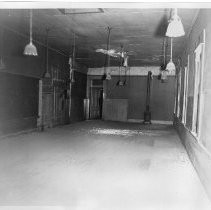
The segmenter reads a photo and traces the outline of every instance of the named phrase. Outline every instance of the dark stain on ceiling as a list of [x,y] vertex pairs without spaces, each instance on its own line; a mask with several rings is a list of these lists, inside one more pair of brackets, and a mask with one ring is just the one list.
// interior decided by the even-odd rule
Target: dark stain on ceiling
[[[129,61],[129,66],[161,65],[163,58],[163,41],[171,12],[171,9],[103,9],[88,9],[33,9],[33,36],[35,40],[45,43],[46,29],[50,28],[49,37],[49,45],[54,48],[62,52],[68,56],[72,53],[73,47],[73,33],[75,33],[76,55],[76,61],[88,67],[102,67],[105,63],[105,55],[94,51],[99,48],[106,48],[107,36],[107,26],[112,27],[111,31],[110,48],[118,50],[123,46],[124,50],[132,52]],[[0,13],[1,22],[0,23],[27,36],[29,33],[29,10],[19,10],[1,10]],[[184,37],[175,38],[173,41],[173,56],[176,57],[182,52],[186,38],[190,31],[195,17],[198,11],[197,9],[179,9],[178,14],[182,20],[186,34]],[[119,65],[118,59],[112,57],[109,65]],[[170,54],[170,45],[168,44],[167,54]],[[169,38],[166,42],[171,43]]]

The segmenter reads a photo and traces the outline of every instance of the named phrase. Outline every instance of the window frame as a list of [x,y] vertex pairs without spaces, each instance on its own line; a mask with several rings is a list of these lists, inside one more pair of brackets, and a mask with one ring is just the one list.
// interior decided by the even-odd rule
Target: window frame
[[182,122],[185,126],[187,122],[187,111],[188,95],[188,86],[189,70],[189,54],[187,57],[187,66],[185,66],[184,71],[184,82],[183,97],[183,102],[182,117]]
[[177,103],[176,114],[177,118],[180,118],[180,108],[181,110],[180,103],[181,98],[180,100],[181,96],[181,69],[180,64],[178,68],[177,81],[177,97],[176,101],[177,99]]
[[204,55],[205,43],[203,42],[201,42],[196,48],[194,52],[194,58],[195,56],[194,63],[195,64],[194,67],[195,72],[194,75],[194,89],[193,108],[192,123],[192,127],[191,131],[195,137],[197,137],[198,141],[200,139],[201,131],[201,125],[203,109],[203,102],[204,104],[203,95],[203,83],[204,63]]

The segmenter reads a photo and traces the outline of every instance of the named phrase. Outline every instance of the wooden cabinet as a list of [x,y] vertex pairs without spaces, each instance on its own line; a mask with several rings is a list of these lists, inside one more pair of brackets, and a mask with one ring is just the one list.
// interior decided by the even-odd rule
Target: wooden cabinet
[[103,102],[103,118],[104,120],[119,121],[127,121],[127,117],[128,103],[128,99],[105,99]]

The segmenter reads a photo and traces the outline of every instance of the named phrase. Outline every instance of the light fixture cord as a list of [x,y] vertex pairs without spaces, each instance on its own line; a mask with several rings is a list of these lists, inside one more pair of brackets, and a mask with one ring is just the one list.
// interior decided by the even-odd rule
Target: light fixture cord
[[49,42],[48,37],[49,39],[49,30],[47,27],[46,32],[46,71],[48,74],[48,68],[49,70],[48,65],[49,62],[48,61],[49,57],[48,52],[49,44],[48,40]]
[[173,38],[171,36],[171,62],[172,60],[172,55],[173,43]]
[[174,12],[174,16],[177,16],[177,8],[175,8]]
[[165,49],[166,51],[166,38],[164,36],[164,65],[165,67],[166,60],[165,56],[166,54]]
[[32,43],[32,9],[30,9],[30,43]]
[[73,34],[73,52],[72,59],[73,57],[72,62],[72,67],[74,70],[75,62],[75,31]]
[[[107,47],[107,51],[111,50],[110,49],[110,35],[111,29],[112,28],[108,27],[108,36]],[[108,57],[107,63],[108,61],[107,66],[108,68],[110,65],[110,57],[108,54],[107,57],[108,55],[107,59]]]

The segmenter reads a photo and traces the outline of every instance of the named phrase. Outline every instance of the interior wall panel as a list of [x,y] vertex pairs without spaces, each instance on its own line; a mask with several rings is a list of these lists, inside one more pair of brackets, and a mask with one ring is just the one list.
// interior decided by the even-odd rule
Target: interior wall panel
[[[211,15],[211,9],[201,9],[192,28],[191,32],[187,40],[182,58],[184,64],[189,54],[189,65],[188,90],[188,94],[187,111],[186,115],[187,117],[185,125],[176,116],[174,123],[177,130],[183,142],[186,147],[187,151],[192,162],[197,171],[202,182],[210,197],[211,197],[211,182],[210,175],[211,167],[210,169],[211,146],[210,135],[211,137],[211,121],[210,108],[211,100],[210,93],[211,85],[210,81],[211,77],[210,69],[211,63],[210,55],[211,51],[211,21],[210,23]],[[201,126],[200,124],[201,130],[201,136],[197,136],[192,132],[193,104],[194,96],[195,66],[195,57],[194,52],[197,47],[202,41],[204,30],[205,32],[205,50],[203,70],[204,72],[204,77],[202,81],[203,88],[201,94],[204,94],[204,99],[202,103],[203,108]],[[183,97],[183,89],[182,91],[181,97]]]
[[[1,133],[3,134],[13,132],[21,129],[21,123],[23,128],[23,129],[29,128],[36,127],[36,123],[34,122],[34,118],[36,119],[38,115],[38,86],[39,80],[36,78],[26,77],[24,76],[5,73],[0,73],[0,113]],[[30,118],[32,120],[30,123]]]
[[[128,103],[127,116],[128,119],[132,119],[143,120],[146,102],[147,80],[147,76],[131,76],[126,78],[127,86],[116,86],[120,76],[112,76],[112,79],[108,81],[105,81],[105,93],[107,99],[128,99]],[[152,81],[151,98],[151,104],[152,120],[165,121],[173,121],[174,98],[175,76],[169,76],[167,83],[162,83],[158,80],[157,76],[154,76]],[[88,75],[88,83],[91,83],[92,78],[95,79],[97,78],[102,79],[102,76],[97,76],[99,77]],[[122,80],[126,79],[123,76]]]
[[[1,135],[6,135],[11,133],[37,128],[38,106],[39,79],[43,77],[46,70],[46,47],[35,42],[34,43],[37,48],[38,56],[27,56],[23,55],[24,47],[29,42],[28,38],[21,35],[12,30],[6,29],[0,26],[0,30],[4,32],[0,49],[2,53],[3,60],[5,64],[5,68],[0,68],[0,87],[1,91],[0,102],[0,111]],[[49,50],[49,72],[51,73],[52,68],[58,68],[62,69],[62,73],[65,78],[69,78],[68,71],[68,58],[52,50]],[[8,29],[11,26],[7,24]]]
[[87,79],[87,75],[79,72],[74,71],[74,77],[75,81],[76,82],[72,83],[71,90],[71,103],[70,120],[71,122],[75,122],[83,120],[85,120],[84,105],[84,100],[86,97]]

